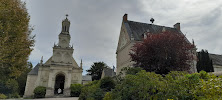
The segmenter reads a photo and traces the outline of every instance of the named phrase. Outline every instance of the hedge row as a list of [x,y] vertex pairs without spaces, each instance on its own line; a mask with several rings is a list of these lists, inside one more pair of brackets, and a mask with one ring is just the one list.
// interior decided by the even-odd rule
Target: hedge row
[[116,86],[111,92],[106,93],[104,100],[147,100],[152,99],[157,100],[155,99],[165,100],[169,99],[178,100],[191,100],[195,99],[200,100],[210,100],[208,99],[217,100],[222,99],[222,77],[217,77],[213,75],[210,75],[202,70],[200,73],[189,74],[185,72],[172,72],[164,76],[150,72],[141,71],[135,75],[126,75],[126,77],[118,84]]

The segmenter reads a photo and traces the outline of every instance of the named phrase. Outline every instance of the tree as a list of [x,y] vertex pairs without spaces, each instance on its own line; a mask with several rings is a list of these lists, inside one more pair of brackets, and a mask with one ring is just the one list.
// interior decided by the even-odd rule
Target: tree
[[107,68],[107,65],[103,62],[94,62],[93,66],[92,64],[89,70],[85,70],[89,73],[87,74],[92,76],[92,80],[99,80],[101,78],[102,72],[104,68]]
[[9,98],[12,97],[18,97],[18,94],[21,88],[25,87],[24,86],[25,80],[23,83],[19,78],[24,77],[22,76],[27,76],[27,69],[28,71],[27,64],[28,58],[30,54],[33,49],[34,43],[34,36],[31,35],[32,27],[30,27],[29,23],[30,17],[28,14],[27,10],[24,3],[19,0],[0,0],[0,70],[0,89],[0,93],[6,94]]
[[199,73],[202,69],[203,70],[207,72],[214,72],[214,70],[213,66],[212,61],[209,57],[209,54],[207,50],[203,51],[205,50],[201,50],[201,51],[197,53],[198,60],[197,65],[197,70]]
[[19,84],[19,91],[18,91],[20,96],[23,96],[25,91],[25,89],[27,78],[27,74],[32,70],[33,66],[31,62],[28,62],[27,67],[25,67],[25,71],[17,78],[18,86]]
[[0,78],[0,80],[4,80],[9,78],[13,78],[15,79],[19,77],[25,69],[23,68],[26,67],[28,58],[31,52],[34,45],[34,36],[31,36],[31,33],[32,29],[29,25],[29,22],[30,18],[28,14],[27,10],[25,6],[25,3],[23,3],[19,0],[0,0],[0,51],[0,66],[1,70],[0,72],[1,76],[5,76]]
[[135,62],[134,66],[138,67],[142,67],[145,70],[151,72],[155,72],[159,74],[166,74],[170,71],[187,71],[191,68],[190,67],[188,63],[192,59],[190,55],[190,51],[194,46],[186,40],[186,38],[183,34],[174,32],[162,32],[164,33],[154,34],[149,34],[146,39],[145,39],[141,42],[135,44],[132,49],[133,52],[130,53],[131,59]]

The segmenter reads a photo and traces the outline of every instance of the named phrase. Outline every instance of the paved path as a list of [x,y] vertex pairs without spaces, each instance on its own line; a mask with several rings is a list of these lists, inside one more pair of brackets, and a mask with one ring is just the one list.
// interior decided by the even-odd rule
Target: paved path
[[49,98],[35,99],[6,99],[9,100],[78,100],[78,97],[67,97],[65,98]]

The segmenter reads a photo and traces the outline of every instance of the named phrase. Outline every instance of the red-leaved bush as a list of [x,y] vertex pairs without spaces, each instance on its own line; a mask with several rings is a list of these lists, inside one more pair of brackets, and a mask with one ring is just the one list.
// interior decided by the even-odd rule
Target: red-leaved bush
[[187,71],[190,69],[189,62],[192,58],[190,55],[190,50],[195,46],[188,42],[188,41],[184,35],[180,33],[168,32],[162,32],[164,33],[154,34],[148,34],[146,39],[145,39],[141,42],[135,44],[132,49],[133,52],[130,53],[131,59],[135,62],[134,66],[138,67],[142,67],[145,70],[151,72],[155,72],[159,74],[166,74],[170,71]]

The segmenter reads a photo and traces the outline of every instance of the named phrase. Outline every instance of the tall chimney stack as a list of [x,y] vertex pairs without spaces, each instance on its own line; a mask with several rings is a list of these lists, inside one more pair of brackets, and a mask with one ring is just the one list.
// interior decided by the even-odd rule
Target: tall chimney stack
[[176,23],[174,26],[174,28],[176,28],[179,32],[180,30],[180,23]]
[[127,15],[129,14],[124,14],[123,19],[124,22],[127,22],[128,18],[127,20]]

